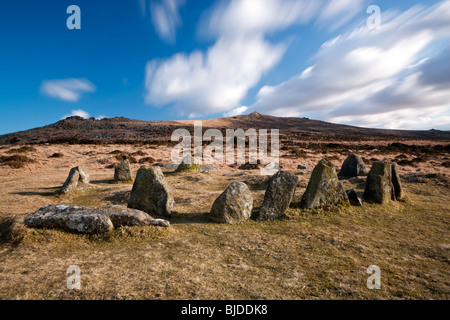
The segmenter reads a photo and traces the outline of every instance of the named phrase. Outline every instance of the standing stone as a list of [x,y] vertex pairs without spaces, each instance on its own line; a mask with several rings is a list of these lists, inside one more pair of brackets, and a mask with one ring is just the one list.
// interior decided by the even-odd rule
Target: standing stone
[[349,199],[350,204],[353,206],[362,206],[362,203],[355,190],[353,189],[349,189],[351,190],[346,190],[347,195]]
[[90,178],[89,174],[85,171],[83,170],[82,166],[79,166],[75,168],[79,173],[79,182],[87,184],[89,184],[90,180]]
[[263,203],[256,219],[259,221],[269,221],[274,220],[284,215],[290,204],[293,198],[298,181],[298,177],[286,171],[280,171],[271,177],[268,183]]
[[127,206],[130,208],[141,210],[150,214],[154,214],[162,216],[170,216],[175,205],[174,200],[160,167],[154,166],[144,166],[139,169],[132,189],[130,198]]
[[126,159],[122,161],[122,162],[115,166],[115,171],[114,180],[117,181],[122,181],[122,182],[126,181],[130,181],[132,180],[132,176],[131,172],[130,163],[128,159]]
[[338,175],[339,178],[350,178],[355,177],[366,174],[367,170],[362,158],[352,153],[345,160]]
[[399,168],[398,166],[395,162],[391,167],[392,173],[391,171],[392,177],[392,182],[394,193],[395,199],[401,201],[405,199],[405,196],[403,188],[401,182],[399,172]]
[[70,171],[69,175],[62,187],[60,191],[61,194],[67,194],[72,191],[72,190],[77,188],[78,183],[80,175],[79,176],[79,172],[77,168],[72,168]]
[[184,157],[181,163],[180,163],[175,171],[176,172],[198,172],[200,171],[200,167],[196,161],[195,158],[189,155],[189,156]]
[[325,160],[321,160],[313,171],[306,190],[302,197],[301,204],[301,208],[306,209],[333,206],[341,202],[348,202],[349,200],[345,191],[337,176],[335,166],[330,162]]
[[246,221],[250,218],[253,207],[253,197],[247,185],[242,182],[233,182],[215,201],[210,212],[210,219],[216,222],[221,223],[235,224]]
[[371,203],[385,204],[391,200],[393,195],[393,190],[391,174],[391,167],[387,163],[378,161],[373,163],[373,165],[368,175],[367,179],[364,193],[363,197],[364,201]]

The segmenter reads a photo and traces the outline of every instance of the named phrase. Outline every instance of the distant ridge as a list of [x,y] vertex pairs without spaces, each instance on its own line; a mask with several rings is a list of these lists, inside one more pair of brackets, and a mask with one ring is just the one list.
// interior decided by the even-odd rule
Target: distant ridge
[[[0,136],[0,144],[27,144],[50,143],[129,143],[139,141],[169,141],[173,130],[181,127],[192,129],[193,121],[152,121],[136,120],[120,117],[97,120],[93,118],[87,119],[73,116],[46,126]],[[284,118],[264,115],[256,112],[251,114],[217,119],[202,120],[203,128],[213,128],[224,129],[231,128],[236,129],[240,128],[245,129],[251,128],[258,129],[279,129],[281,133],[303,133],[314,136],[318,135],[329,138],[346,137],[365,139],[381,139],[385,138],[450,141],[450,132],[437,130],[421,131],[376,129],[362,128],[353,126],[336,124],[303,118],[288,117]]]

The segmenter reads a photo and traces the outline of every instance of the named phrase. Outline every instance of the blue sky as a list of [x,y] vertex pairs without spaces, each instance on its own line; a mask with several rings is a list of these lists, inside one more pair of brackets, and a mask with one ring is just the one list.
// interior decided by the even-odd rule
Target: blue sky
[[[217,1],[183,0],[104,0],[38,1],[6,0],[0,2],[0,134],[23,130],[52,123],[72,114],[98,118],[121,116],[143,120],[201,119],[255,112],[280,116],[298,116],[340,123],[369,127],[411,129],[450,129],[450,1],[432,1],[298,0],[241,0]],[[70,30],[66,27],[67,7],[74,4],[81,8],[81,30]],[[372,30],[367,27],[367,7],[377,5],[381,10],[381,27]]]

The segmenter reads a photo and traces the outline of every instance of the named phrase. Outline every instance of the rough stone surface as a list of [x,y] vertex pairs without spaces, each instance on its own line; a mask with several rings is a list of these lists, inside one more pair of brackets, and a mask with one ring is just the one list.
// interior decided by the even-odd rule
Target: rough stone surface
[[215,201],[210,212],[210,217],[214,222],[233,224],[244,222],[250,218],[253,207],[253,197],[247,185],[242,182],[233,182]]
[[373,203],[384,204],[392,200],[393,192],[392,180],[391,173],[391,167],[387,163],[378,161],[373,163],[373,165],[367,177],[363,200],[369,203]]
[[350,154],[345,160],[339,172],[338,177],[342,179],[343,178],[349,178],[356,177],[358,176],[367,174],[367,170],[362,158],[354,154]]
[[160,167],[154,166],[144,166],[139,169],[132,189],[130,198],[127,207],[140,210],[152,215],[154,214],[162,216],[170,216],[175,205],[174,200]]
[[122,162],[115,166],[115,170],[114,179],[116,181],[131,181],[132,179],[132,175],[130,165],[130,163],[128,159],[126,159],[122,161]]
[[396,199],[397,200],[402,201],[405,199],[405,195],[400,178],[398,165],[395,163],[391,165],[392,182],[394,195]]
[[158,226],[169,227],[170,225],[169,221],[160,219],[154,219],[146,213],[142,211],[138,210],[129,209],[119,206],[111,206],[104,209],[108,209],[101,212],[109,217],[115,227],[126,226],[136,226],[153,225]]
[[101,209],[93,209],[81,207],[62,205],[48,205],[43,207],[35,212],[30,214],[25,218],[24,223],[27,227],[36,228],[41,228],[60,229],[68,231],[86,234],[99,234],[111,231],[114,227],[127,226],[135,226],[154,225],[167,227],[171,225],[168,221],[159,219],[154,219],[145,213],[141,211],[122,208],[109,207]]
[[83,166],[79,166],[75,168],[78,170],[79,174],[79,182],[87,184],[89,184],[90,180],[90,177],[88,173],[81,167]]
[[180,163],[175,171],[176,172],[189,172],[191,171],[196,172],[200,172],[200,167],[198,163],[196,161],[194,157],[190,156],[185,156],[187,157],[184,157],[181,163]]
[[60,191],[61,194],[67,194],[71,192],[73,190],[77,188],[80,175],[77,168],[72,168],[69,173],[69,175],[62,187]]
[[334,206],[335,205],[342,201],[347,202],[349,201],[346,193],[338,178],[334,165],[330,162],[325,160],[321,160],[312,172],[311,177],[306,190],[302,197],[300,206],[305,209]]
[[274,220],[284,215],[290,204],[293,198],[298,181],[298,177],[286,171],[280,171],[273,175],[269,181],[261,208],[256,218],[259,221],[269,221]]
[[[218,172],[221,170],[218,168],[213,166],[201,165],[199,167],[199,171],[202,173],[207,173]],[[170,163],[159,164],[160,167],[165,168],[171,170],[177,170],[180,164]]]
[[96,234],[108,232],[113,229],[113,225],[110,219],[106,216],[92,210],[80,207],[72,207],[64,205],[49,205],[43,207],[37,211],[28,215],[23,222],[27,227],[36,228],[41,228],[60,229],[79,233],[90,234]]
[[358,196],[355,190],[353,189],[349,189],[351,190],[346,190],[347,195],[349,199],[350,204],[353,206],[362,206],[362,202],[360,198]]

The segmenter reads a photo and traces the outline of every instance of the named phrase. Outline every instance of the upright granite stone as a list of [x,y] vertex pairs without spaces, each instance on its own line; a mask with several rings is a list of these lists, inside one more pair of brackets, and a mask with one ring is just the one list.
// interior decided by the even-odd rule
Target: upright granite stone
[[399,201],[403,201],[405,199],[405,195],[400,178],[399,169],[398,165],[395,162],[391,167],[392,173],[391,171],[393,189],[395,198]]
[[130,163],[128,159],[126,159],[122,161],[122,162],[115,166],[115,170],[114,179],[115,181],[122,182],[131,181],[132,179],[132,175],[130,165]]
[[356,177],[367,173],[367,170],[362,158],[352,153],[345,160],[339,172],[338,176],[340,179]]
[[89,184],[90,180],[90,179],[89,175],[85,172],[81,165],[76,167],[72,168],[69,173],[69,175],[62,187],[60,191],[61,194],[66,194],[77,188],[79,182],[80,183]]
[[90,180],[90,176],[89,175],[81,166],[76,167],[76,168],[79,174],[79,182],[87,184],[89,184]]
[[338,204],[341,202],[348,202],[349,200],[345,191],[337,176],[335,166],[330,162],[325,160],[321,160],[313,171],[306,190],[302,197],[301,204],[301,208],[308,209],[333,206]]
[[242,182],[233,182],[214,202],[210,212],[210,219],[216,222],[221,223],[234,224],[243,222],[249,219],[251,215],[253,207],[253,197],[247,185]]
[[298,177],[286,171],[280,171],[273,175],[269,181],[261,208],[256,218],[257,221],[271,221],[283,216],[289,207],[294,195],[298,180]]
[[366,183],[363,199],[365,202],[372,203],[383,204],[387,203],[391,200],[393,200],[393,189],[391,171],[391,167],[385,162],[378,161],[373,163],[373,165],[369,173],[367,178]]
[[353,206],[362,206],[362,203],[355,190],[353,189],[348,189],[350,190],[346,190],[347,195],[349,199],[349,203]]
[[200,167],[196,161],[194,157],[190,156],[185,156],[187,157],[184,157],[181,163],[180,163],[175,171],[176,172],[198,172],[200,171]]
[[130,198],[127,206],[130,208],[141,210],[152,215],[154,214],[162,216],[170,216],[175,205],[174,200],[160,167],[154,166],[144,166],[139,169],[132,189]]
[[71,192],[73,190],[77,188],[80,176],[79,172],[77,168],[72,168],[69,173],[69,175],[62,187],[60,191],[61,194],[67,194]]

